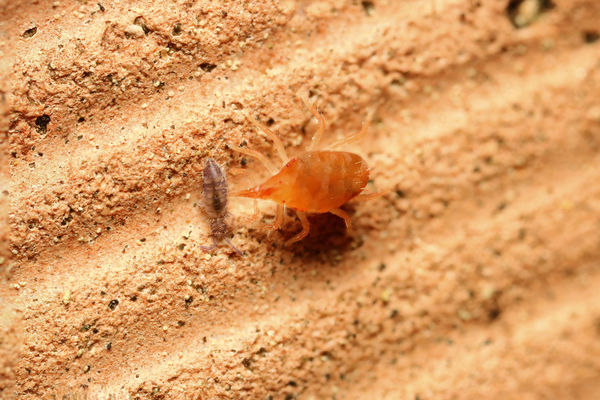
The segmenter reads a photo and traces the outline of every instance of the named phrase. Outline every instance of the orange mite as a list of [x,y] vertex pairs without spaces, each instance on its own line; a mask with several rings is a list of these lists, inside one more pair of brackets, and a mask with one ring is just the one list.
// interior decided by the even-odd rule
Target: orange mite
[[[308,235],[310,228],[306,213],[331,213],[344,219],[347,229],[351,229],[351,220],[349,215],[339,207],[352,199],[365,200],[380,196],[379,193],[361,195],[369,180],[369,169],[365,160],[355,153],[329,150],[314,150],[318,145],[325,128],[325,120],[315,107],[302,97],[300,97],[320,123],[307,151],[299,156],[289,159],[280,139],[265,126],[246,116],[256,127],[264,132],[273,142],[278,153],[284,164],[279,172],[264,155],[254,150],[232,146],[234,150],[258,159],[273,175],[258,186],[232,193],[236,196],[258,199],[267,199],[278,203],[275,221],[268,227],[278,230],[282,223],[285,208],[289,207],[295,210],[302,225],[302,231],[287,241],[286,245],[302,240]],[[366,134],[367,124],[364,124],[360,132],[332,144],[330,149],[359,140]]]

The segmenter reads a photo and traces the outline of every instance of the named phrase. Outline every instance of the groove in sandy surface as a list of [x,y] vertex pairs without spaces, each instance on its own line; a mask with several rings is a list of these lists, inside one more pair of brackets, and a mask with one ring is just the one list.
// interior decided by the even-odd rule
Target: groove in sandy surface
[[[573,377],[564,375],[558,380],[549,373],[554,366],[569,360],[571,367],[586,371],[591,381],[600,369],[600,347],[589,332],[596,329],[597,319],[600,315],[600,292],[594,289],[600,285],[600,271],[595,262],[591,265],[581,266],[574,277],[566,277],[550,281],[547,286],[538,284],[526,294],[520,303],[504,310],[501,318],[493,324],[484,327],[472,326],[467,331],[444,334],[442,339],[417,348],[408,357],[398,354],[390,354],[367,371],[362,368],[354,374],[354,382],[342,386],[341,397],[406,398],[424,397],[445,398],[482,398],[501,395],[516,399],[528,394],[551,398],[560,393],[566,398],[573,398],[574,390],[580,382]],[[512,382],[503,384],[500,390],[492,384],[496,377],[505,373],[512,378]],[[544,381],[543,389],[529,387],[530,380]],[[506,321],[522,321],[513,328],[508,328]],[[429,380],[434,377],[437,386],[432,387]],[[473,381],[482,383],[474,386]]]

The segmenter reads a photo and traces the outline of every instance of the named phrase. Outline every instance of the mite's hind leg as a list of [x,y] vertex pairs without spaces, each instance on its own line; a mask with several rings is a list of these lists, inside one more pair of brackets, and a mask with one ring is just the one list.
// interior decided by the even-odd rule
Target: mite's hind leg
[[365,122],[358,133],[349,136],[343,139],[341,139],[328,146],[330,149],[334,149],[338,147],[350,144],[357,142],[361,140],[365,137],[369,127],[369,123]]
[[362,125],[361,129],[359,132],[339,140],[328,146],[331,149],[342,146],[354,143],[364,139],[368,131],[370,123],[375,111],[374,107],[368,114],[365,120]]
[[330,213],[335,215],[343,219],[345,223],[347,231],[349,231],[352,229],[352,225],[351,218],[344,210],[337,208],[338,209],[333,209],[329,211]]
[[267,127],[261,123],[254,119],[249,116],[246,112],[242,111],[242,113],[248,121],[252,123],[256,128],[260,130],[264,133],[272,140],[276,150],[278,152],[279,156],[284,164],[288,162],[288,157],[283,144],[280,138],[272,131]]
[[279,229],[282,225],[284,216],[284,206],[280,205],[277,205],[275,218],[274,219],[272,223],[268,224],[264,224],[259,226],[260,229],[266,229],[274,231]]
[[297,215],[302,225],[302,231],[297,234],[287,241],[286,241],[285,245],[287,246],[301,240],[307,236],[310,230],[310,225],[305,213],[301,212],[297,212]]
[[259,211],[256,199],[253,199],[253,210],[252,214],[248,216],[238,217],[237,218],[238,221],[242,221],[240,222],[245,225],[250,225],[254,223],[259,217]]
[[375,199],[381,197],[386,194],[390,192],[389,191],[388,189],[387,191],[371,193],[364,194],[360,194],[351,199],[350,201],[367,201]]
[[278,204],[277,206],[275,219],[272,224],[271,224],[267,227],[272,230],[276,230],[280,229],[283,223],[285,207],[283,206]]
[[311,112],[318,122],[318,126],[317,130],[313,136],[312,140],[310,144],[307,149],[309,151],[313,150],[319,145],[320,141],[325,129],[325,119],[322,114],[319,113],[317,107],[312,104],[302,95],[298,91],[297,95],[305,105]]

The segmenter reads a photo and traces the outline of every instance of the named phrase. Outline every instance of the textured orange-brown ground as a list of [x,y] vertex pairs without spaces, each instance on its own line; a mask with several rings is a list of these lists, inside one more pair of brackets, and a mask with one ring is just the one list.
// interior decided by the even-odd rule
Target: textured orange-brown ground
[[[234,398],[285,399],[600,399],[600,2],[593,0],[554,0],[508,8],[508,0],[354,1],[94,1],[0,0],[0,138],[1,142],[0,245],[0,398],[35,399],[87,394],[90,398],[191,399]],[[295,94],[298,89],[308,94],[327,118],[329,141],[358,130],[370,109],[376,112],[367,140],[353,147],[374,168],[372,190],[392,190],[381,199],[348,205],[355,227],[348,235],[337,216],[312,216],[313,231],[305,241],[287,248],[282,244],[300,228],[290,215],[283,230],[270,234],[243,221],[254,212],[252,202],[231,199],[233,242],[247,254],[241,259],[225,245],[209,256],[198,247],[211,241],[199,205],[203,158],[212,156],[228,170],[231,187],[244,187],[264,177],[260,165],[231,151],[226,144],[245,142],[275,158],[269,142],[243,118],[242,109],[278,131],[290,153],[302,152],[316,125]],[[273,217],[273,205],[259,204],[264,223]]]

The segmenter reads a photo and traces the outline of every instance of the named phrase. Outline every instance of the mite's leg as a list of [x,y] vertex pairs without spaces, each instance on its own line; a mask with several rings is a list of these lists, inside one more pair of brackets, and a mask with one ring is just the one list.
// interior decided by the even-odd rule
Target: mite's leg
[[286,208],[285,206],[278,205],[277,212],[277,217],[276,224],[277,228],[275,229],[280,229],[283,224]]
[[239,147],[232,144],[228,144],[233,150],[238,152],[255,158],[260,161],[270,174],[274,174],[278,171],[275,167],[267,157],[258,151]]
[[224,238],[225,241],[232,250],[233,250],[241,257],[243,256],[243,252],[233,245],[231,241],[227,238]]
[[331,213],[343,219],[345,223],[346,227],[346,228],[349,232],[352,228],[352,224],[350,216],[343,210],[338,208],[337,209],[333,209],[329,211]]
[[278,205],[277,208],[277,212],[276,217],[273,223],[270,227],[267,227],[272,230],[268,233],[267,237],[271,237],[271,236],[274,232],[282,227],[286,210],[285,206]]
[[312,140],[310,144],[307,149],[309,151],[314,150],[319,145],[320,141],[325,129],[325,120],[323,116],[319,113],[317,108],[307,100],[304,96],[297,92],[297,97],[299,97],[305,105],[310,110],[313,115],[318,121],[318,126],[317,130],[313,136]]
[[271,228],[272,230],[276,230],[280,229],[283,223],[285,207],[283,206],[278,204],[277,206],[276,213],[276,217],[273,224],[272,223]]
[[361,129],[358,133],[351,135],[343,139],[339,140],[328,146],[329,148],[334,149],[338,147],[350,144],[357,142],[361,140],[365,137],[368,130],[369,125],[368,123],[364,123]]
[[305,213],[301,212],[297,212],[297,215],[302,225],[302,231],[297,234],[286,242],[285,245],[287,246],[301,240],[307,236],[310,230],[310,225]]
[[335,142],[328,147],[334,150],[334,148],[350,144],[362,140],[366,135],[372,118],[375,111],[374,107],[368,114],[359,132],[349,136],[345,138]]
[[231,175],[236,176],[242,174],[244,174],[248,171],[244,168],[236,167],[229,167],[228,171]]
[[[257,200],[253,198],[253,211],[252,215],[243,217],[241,216],[236,218],[243,224],[246,225],[250,225],[254,223],[259,217],[259,210],[257,204]],[[233,197],[236,194],[232,194]]]
[[350,201],[366,201],[378,198],[388,193],[389,193],[389,189],[388,191],[378,192],[358,195],[351,199]]
[[256,120],[250,117],[246,112],[242,111],[242,113],[248,121],[252,123],[256,128],[262,131],[273,141],[275,148],[278,153],[284,164],[288,162],[288,157],[282,142],[280,138],[277,135],[264,125],[260,123]]
[[254,222],[259,216],[259,212],[258,203],[256,199],[253,199],[253,213],[251,222]]
[[277,230],[282,226],[284,214],[284,207],[280,205],[277,205],[276,214],[275,218],[272,223],[268,224],[264,224],[259,226],[260,229]]

